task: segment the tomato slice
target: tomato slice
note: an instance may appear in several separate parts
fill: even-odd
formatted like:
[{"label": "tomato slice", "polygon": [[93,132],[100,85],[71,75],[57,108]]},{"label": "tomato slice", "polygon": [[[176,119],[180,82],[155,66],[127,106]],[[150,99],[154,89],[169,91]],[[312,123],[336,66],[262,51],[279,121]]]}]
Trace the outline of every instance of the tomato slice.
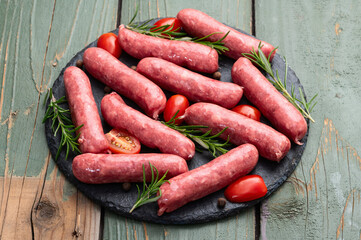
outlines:
[{"label": "tomato slice", "polygon": [[[189,102],[187,98],[185,96],[177,94],[178,95],[174,95],[168,99],[163,115],[164,119],[166,122],[170,121],[173,116],[177,113],[176,118],[183,115],[185,112],[186,108],[190,107],[189,106]],[[183,122],[183,119],[177,119],[176,121],[175,119],[175,124],[179,125],[180,124]],[[179,111],[178,113],[176,112]]]},{"label": "tomato slice", "polygon": [[260,121],[261,114],[259,110],[256,108],[252,106],[248,105],[239,105],[232,109],[232,111],[236,112],[252,119],[258,121]]},{"label": "tomato slice", "polygon": [[266,186],[262,177],[258,175],[248,175],[238,179],[227,187],[224,194],[227,199],[231,202],[238,202],[236,203],[251,201],[262,197],[266,195],[267,191],[267,186]]},{"label": "tomato slice", "polygon": [[139,153],[141,149],[141,145],[138,139],[131,135],[126,131],[124,130],[112,129],[109,133],[105,134],[106,137],[109,143],[109,148],[112,153],[119,154],[135,154]]},{"label": "tomato slice", "polygon": [[101,35],[98,40],[97,43],[97,47],[104,49],[113,55],[114,57],[119,58],[121,54],[121,49],[120,45],[118,41],[118,36],[113,33],[106,33],[102,35]]},{"label": "tomato slice", "polygon": [[[171,30],[176,32],[180,32],[181,30],[181,25],[180,21],[176,18],[164,18],[162,19],[161,19],[155,23],[154,24],[155,27],[151,28],[150,31],[156,31],[156,28],[167,25],[170,25],[164,30]],[[168,35],[166,34],[161,34],[164,35]],[[170,35],[172,35],[171,33]]]}]

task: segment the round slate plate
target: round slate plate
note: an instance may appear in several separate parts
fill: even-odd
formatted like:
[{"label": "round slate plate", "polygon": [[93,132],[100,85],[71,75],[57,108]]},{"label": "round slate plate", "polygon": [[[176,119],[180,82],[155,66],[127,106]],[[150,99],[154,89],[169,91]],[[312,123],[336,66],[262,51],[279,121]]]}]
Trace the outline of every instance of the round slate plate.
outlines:
[{"label": "round slate plate", "polygon": [[[130,192],[124,192],[120,184],[107,184],[95,185],[85,184],[77,180],[72,173],[72,159],[76,156],[72,153],[69,154],[68,160],[65,160],[65,153],[63,151],[56,163],[68,180],[87,196],[97,203],[123,216],[144,221],[165,224],[182,224],[201,223],[220,219],[237,213],[248,207],[252,206],[260,202],[278,189],[283,182],[289,177],[296,167],[300,160],[306,145],[308,135],[308,131],[306,135],[302,140],[304,144],[300,146],[293,144],[290,151],[285,158],[278,163],[273,162],[260,158],[256,167],[250,174],[257,174],[263,177],[268,189],[268,194],[264,197],[251,202],[241,203],[234,203],[228,202],[223,210],[217,207],[217,199],[224,196],[224,189],[221,190],[196,201],[189,203],[175,211],[171,213],[165,213],[162,217],[157,216],[158,207],[156,203],[147,204],[137,209],[130,215],[129,212],[137,197],[137,188],[133,183]],[[74,56],[62,71],[54,83],[53,88],[54,97],[58,99],[65,95],[63,79],[63,74],[65,69],[70,66],[75,66],[77,60],[81,59],[86,48],[96,46],[96,40]],[[60,136],[54,137],[51,127],[51,122],[46,120],[45,127],[46,137],[53,159],[55,158],[60,141]],[[231,82],[231,69],[235,61],[224,56],[220,56],[219,69],[222,75],[221,81],[227,82]],[[95,100],[98,106],[98,110],[100,115],[100,104],[101,100],[104,95],[104,84],[96,80],[88,73],[84,70],[89,77],[92,87]],[[188,163],[189,169],[193,169],[210,161],[214,158],[207,152],[200,153],[196,152],[194,158]],[[280,76],[284,76],[285,64],[280,56],[276,54],[273,60],[272,66],[273,70],[277,70]],[[304,89],[293,71],[288,67],[287,86],[294,85],[295,89]],[[120,58],[121,61],[128,66],[137,65],[139,60],[135,59],[123,52]],[[104,132],[108,132],[111,128],[101,116]],[[136,104],[129,100],[124,98],[127,104],[140,111],[142,111]],[[156,150],[152,149],[142,146],[142,152],[159,152]],[[244,97],[239,104],[249,103]],[[168,98],[173,94],[169,92],[165,92]],[[260,120],[269,125],[271,124],[265,119]],[[149,23],[154,23],[158,18]],[[118,30],[112,31],[117,34]],[[69,108],[65,103],[64,107]]]}]

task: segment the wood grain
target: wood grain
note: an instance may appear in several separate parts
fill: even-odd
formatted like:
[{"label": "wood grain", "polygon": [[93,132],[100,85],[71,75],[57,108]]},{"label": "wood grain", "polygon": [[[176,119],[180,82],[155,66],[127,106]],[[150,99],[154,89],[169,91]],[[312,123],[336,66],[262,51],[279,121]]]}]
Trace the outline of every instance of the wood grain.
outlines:
[{"label": "wood grain", "polygon": [[[251,208],[246,211],[236,216],[219,221],[203,224],[181,226],[165,225],[159,225],[135,221],[123,218],[107,211],[105,212],[104,231],[104,239],[255,239],[255,209]],[[137,3],[139,6],[139,13],[135,21],[143,21],[152,18],[171,16],[175,17],[179,10],[186,8],[195,8],[203,11],[220,21],[244,30],[250,32],[252,28],[251,23],[251,1],[244,0],[234,1],[218,1],[214,0],[210,1],[163,1],[159,0],[145,1],[128,1],[122,0],[121,23],[126,24],[130,21],[135,11]]]},{"label": "wood grain", "polygon": [[76,237],[80,239],[98,239],[101,234],[100,223],[100,207],[92,203],[67,182],[58,171],[49,155],[45,138],[44,127],[41,123],[45,110],[42,104],[45,93],[65,65],[76,52],[98,37],[101,33],[109,31],[115,28],[117,10],[117,1],[113,0],[105,1],[73,1],[45,0],[19,1],[0,1],[0,68],[0,149],[0,239],[71,239]]},{"label": "wood grain", "polygon": [[354,1],[289,1],[284,2],[256,0],[256,32],[258,37],[280,47],[280,53],[286,56],[289,63],[300,79],[309,98],[318,92],[318,102],[313,115],[316,120],[316,124],[311,124],[308,143],[300,164],[288,182],[263,204],[261,210],[261,239],[273,239],[283,236],[290,236],[294,239],[360,239],[361,235],[360,194],[361,189],[360,154],[361,144],[359,140],[361,112],[356,110],[361,98],[361,89],[358,80],[361,71],[360,67],[361,61],[356,50],[361,44],[361,40],[356,33],[361,32],[361,21],[358,15],[361,9]]}]

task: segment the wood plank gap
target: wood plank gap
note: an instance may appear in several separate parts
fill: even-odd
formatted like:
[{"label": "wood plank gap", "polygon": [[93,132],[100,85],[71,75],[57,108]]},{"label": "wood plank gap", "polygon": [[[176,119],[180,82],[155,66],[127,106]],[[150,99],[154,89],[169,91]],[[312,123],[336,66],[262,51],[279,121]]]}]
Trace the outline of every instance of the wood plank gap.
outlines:
[{"label": "wood plank gap", "polygon": [[261,205],[259,202],[255,207],[255,239],[258,240],[260,239],[261,227],[260,221],[262,220],[260,220],[261,210]]},{"label": "wood plank gap", "polygon": [[42,171],[40,175],[39,185],[40,187],[40,192],[38,186],[38,191],[36,195],[38,197],[35,197],[32,206],[30,215],[30,219],[32,238],[34,240],[35,238],[35,234],[33,216],[34,216],[33,214],[35,211],[37,207],[36,203],[41,199],[43,194],[46,180],[46,177],[48,173],[48,170],[51,157],[50,151],[48,151],[48,155]]},{"label": "wood plank gap", "polygon": [[101,207],[100,225],[99,230],[99,240],[102,240],[104,235],[104,228],[105,212],[105,208],[103,207]]},{"label": "wood plank gap", "polygon": [[122,5],[122,0],[118,0],[118,10],[117,15],[116,28],[118,28],[121,23],[121,19]]},{"label": "wood plank gap", "polygon": [[252,8],[251,23],[251,34],[255,36],[256,36],[256,18],[255,13],[256,15],[255,10],[255,1],[257,0],[252,0]]}]

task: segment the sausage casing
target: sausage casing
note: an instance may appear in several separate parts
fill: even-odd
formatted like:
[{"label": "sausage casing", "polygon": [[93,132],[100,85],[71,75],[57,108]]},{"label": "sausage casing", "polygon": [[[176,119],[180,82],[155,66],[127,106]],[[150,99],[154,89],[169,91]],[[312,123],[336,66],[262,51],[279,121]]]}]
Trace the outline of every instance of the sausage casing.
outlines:
[{"label": "sausage casing", "polygon": [[273,125],[278,130],[284,134],[297,144],[302,145],[300,141],[305,135],[307,131],[307,124],[303,116],[265,77],[248,59],[242,57],[232,66],[232,78],[235,83],[243,87],[245,95],[250,102],[252,102]]},{"label": "sausage casing", "polygon": [[108,151],[108,141],[106,140],[97,107],[92,92],[90,82],[86,74],[80,69],[71,65],[64,71],[64,85],[73,123],[75,127],[83,125],[76,133],[80,134],[78,140],[79,148],[82,153],[100,153]]},{"label": "sausage casing", "polygon": [[241,87],[233,83],[223,82],[209,78],[181,67],[168,61],[162,59],[149,57],[151,58],[145,58],[140,61],[137,66],[137,71],[151,80],[162,88],[185,96],[190,100],[194,102],[209,102],[228,108],[234,107],[240,100],[243,94],[243,91]]},{"label": "sausage casing", "polygon": [[170,179],[168,183],[164,183],[160,188],[162,195],[158,200],[158,204],[159,208],[158,213],[159,216],[166,212],[171,212],[189,202],[196,200],[221,189],[228,185],[237,179],[249,173],[256,165],[258,161],[258,152],[255,146],[249,144],[245,144],[235,148],[215,159],[199,167]]},{"label": "sausage casing", "polygon": [[105,50],[93,47],[87,49],[84,53],[83,58],[84,66],[90,74],[120,94],[132,100],[142,108],[146,113],[149,116],[156,119],[160,113],[164,110],[166,103],[166,98],[162,90],[158,86],[148,79],[125,65]]},{"label": "sausage casing", "polygon": [[158,148],[161,152],[165,153],[178,155],[186,160],[191,159],[195,153],[195,146],[192,141],[180,133],[168,127],[161,123],[146,116],[140,112],[126,105],[120,96],[114,92],[107,95],[102,99],[101,108],[102,114],[107,123],[111,126],[118,129],[126,129],[129,133],[138,138],[141,143],[151,148]]},{"label": "sausage casing", "polygon": [[180,66],[183,66],[195,71],[209,73],[217,72],[218,66],[218,54],[216,50],[204,45],[192,42],[168,40],[150,36],[135,32],[124,27],[124,25],[120,25],[119,30],[118,38],[122,49],[135,58],[140,59],[147,57],[154,57],[161,58],[174,63]]},{"label": "sausage casing", "polygon": [[167,171],[166,179],[168,179],[188,171],[188,167],[186,161],[182,158],[178,156],[169,154],[158,154],[154,153],[136,154],[87,154],[82,154],[77,156],[73,159],[72,168],[74,176],[80,181],[85,183],[96,184],[123,182],[143,182],[143,164],[146,175],[146,181],[150,181],[151,177],[150,162],[158,170],[160,179]]}]

